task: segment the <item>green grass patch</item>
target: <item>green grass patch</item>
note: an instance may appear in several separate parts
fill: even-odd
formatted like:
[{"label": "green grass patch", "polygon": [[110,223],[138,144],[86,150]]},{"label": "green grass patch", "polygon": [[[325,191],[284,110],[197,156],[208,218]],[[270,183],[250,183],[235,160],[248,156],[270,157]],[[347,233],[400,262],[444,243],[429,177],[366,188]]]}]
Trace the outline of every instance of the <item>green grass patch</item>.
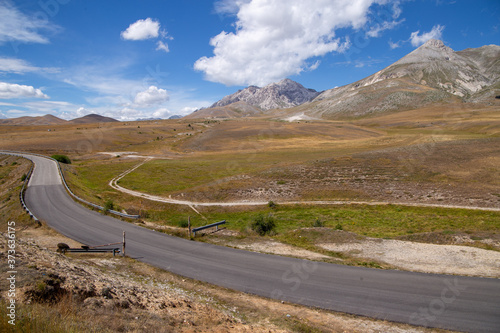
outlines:
[{"label": "green grass patch", "polygon": [[152,220],[176,226],[182,220],[191,215],[192,225],[197,226],[222,220],[227,220],[226,228],[238,231],[247,230],[258,216],[268,216],[272,214],[275,225],[273,229],[277,235],[284,234],[299,229],[316,227],[318,218],[324,227],[334,230],[342,230],[370,237],[391,238],[415,233],[434,232],[443,232],[447,234],[451,232],[498,232],[500,228],[500,212],[479,211],[460,209],[420,207],[409,207],[393,205],[372,206],[368,205],[316,206],[293,205],[293,206],[280,205],[273,209],[266,207],[241,207],[237,208],[203,207],[197,207],[207,220],[195,216],[194,212],[185,209],[177,210],[175,206],[163,211],[153,210],[147,211]]},{"label": "green grass patch", "polygon": [[116,204],[120,204],[118,198],[124,196],[110,187],[109,182],[120,174],[136,165],[139,161],[130,161],[124,162],[117,160],[107,160],[105,161],[83,162],[76,162],[70,166],[64,166],[63,171],[69,187],[75,194],[85,199],[100,205],[104,205],[106,201],[112,199]]}]

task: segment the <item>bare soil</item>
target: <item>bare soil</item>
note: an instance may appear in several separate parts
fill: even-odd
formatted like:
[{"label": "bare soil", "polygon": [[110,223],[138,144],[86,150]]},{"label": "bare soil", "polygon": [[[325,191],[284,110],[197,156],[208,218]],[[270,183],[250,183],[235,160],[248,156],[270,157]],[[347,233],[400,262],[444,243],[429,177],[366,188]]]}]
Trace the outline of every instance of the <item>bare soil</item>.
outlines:
[{"label": "bare soil", "polygon": [[[31,233],[32,241],[18,240],[16,246],[17,276],[16,285],[18,306],[33,307],[31,314],[39,321],[41,316],[51,313],[87,331],[134,332],[152,331],[161,332],[171,331],[182,332],[280,332],[314,331],[323,332],[431,332],[432,330],[405,325],[335,313],[279,302],[220,288],[183,278],[130,259],[108,255],[61,255],[39,243],[70,242],[67,238],[53,234],[46,235],[47,230],[43,228]],[[1,299],[7,299],[6,260],[4,250],[0,254],[2,268],[0,275]],[[2,234],[0,238],[0,250],[6,248],[6,237]],[[51,320],[58,323],[57,317]]]}]

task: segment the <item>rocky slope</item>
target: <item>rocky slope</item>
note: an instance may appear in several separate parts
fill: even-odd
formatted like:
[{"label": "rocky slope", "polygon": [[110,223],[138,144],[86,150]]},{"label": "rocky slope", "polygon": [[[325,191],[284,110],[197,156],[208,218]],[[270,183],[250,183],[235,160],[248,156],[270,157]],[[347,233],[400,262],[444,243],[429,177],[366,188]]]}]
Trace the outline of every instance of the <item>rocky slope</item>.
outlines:
[{"label": "rocky slope", "polygon": [[277,83],[273,83],[261,88],[254,86],[249,87],[227,96],[212,105],[211,108],[222,107],[233,103],[242,101],[250,105],[258,107],[263,110],[287,108],[299,105],[309,101],[316,97],[319,93],[312,89],[307,89],[300,84],[289,79],[285,79]]},{"label": "rocky slope", "polygon": [[216,119],[233,118],[248,117],[262,115],[263,113],[261,109],[255,106],[253,106],[243,101],[238,101],[231,104],[223,106],[217,106],[198,110],[182,118],[185,119],[189,119],[212,118]]},{"label": "rocky slope", "polygon": [[351,117],[357,117],[381,112],[414,109],[438,102],[478,102],[490,104],[500,104],[495,96],[500,94],[500,46],[492,45],[456,52],[438,40],[430,40],[422,46],[388,67],[364,79],[348,85],[323,92],[310,103],[305,105],[300,111],[312,116],[324,118]]}]

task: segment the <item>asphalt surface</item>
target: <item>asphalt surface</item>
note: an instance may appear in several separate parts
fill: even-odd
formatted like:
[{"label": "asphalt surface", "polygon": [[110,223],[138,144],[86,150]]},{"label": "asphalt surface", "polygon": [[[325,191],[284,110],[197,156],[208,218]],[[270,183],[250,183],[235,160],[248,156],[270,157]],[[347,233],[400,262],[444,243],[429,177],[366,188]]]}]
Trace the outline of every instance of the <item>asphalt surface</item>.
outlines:
[{"label": "asphalt surface", "polygon": [[126,255],[183,276],[248,293],[299,304],[386,320],[423,326],[470,332],[500,332],[500,280],[494,279],[428,274],[345,266],[250,252],[177,238],[153,231],[89,210],[74,202],[65,191],[58,174],[56,165],[53,161],[40,157],[24,155],[34,161],[36,166],[27,190],[25,200],[28,207],[36,216],[61,233],[84,244],[97,245],[122,241],[122,231],[126,232]]}]

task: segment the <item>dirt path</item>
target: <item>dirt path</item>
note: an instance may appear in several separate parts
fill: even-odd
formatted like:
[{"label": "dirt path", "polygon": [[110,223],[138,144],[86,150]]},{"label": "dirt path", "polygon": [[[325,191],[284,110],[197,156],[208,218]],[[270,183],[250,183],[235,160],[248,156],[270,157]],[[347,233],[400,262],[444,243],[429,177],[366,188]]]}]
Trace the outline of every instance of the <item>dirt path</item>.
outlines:
[{"label": "dirt path", "polygon": [[[134,196],[139,197],[158,202],[189,206],[197,213],[201,215],[196,209],[197,206],[203,206],[207,207],[212,206],[261,206],[268,205],[268,201],[249,201],[249,200],[230,202],[198,202],[186,200],[180,200],[153,195],[148,194],[128,189],[118,185],[118,181],[144,164],[153,159],[150,157],[146,157],[144,161],[114,178],[109,182],[109,186],[118,191]],[[465,206],[416,203],[373,201],[359,201],[324,200],[320,201],[288,201],[278,202],[279,204],[290,205],[298,204],[309,205],[344,205],[353,204],[378,206],[379,205],[395,205],[419,207],[451,208],[490,211],[500,211],[500,208],[490,207]]]}]

